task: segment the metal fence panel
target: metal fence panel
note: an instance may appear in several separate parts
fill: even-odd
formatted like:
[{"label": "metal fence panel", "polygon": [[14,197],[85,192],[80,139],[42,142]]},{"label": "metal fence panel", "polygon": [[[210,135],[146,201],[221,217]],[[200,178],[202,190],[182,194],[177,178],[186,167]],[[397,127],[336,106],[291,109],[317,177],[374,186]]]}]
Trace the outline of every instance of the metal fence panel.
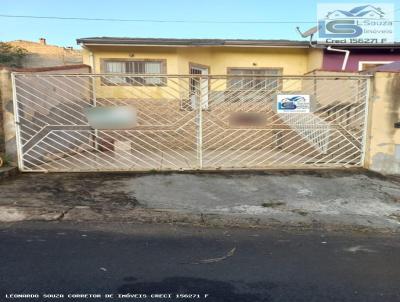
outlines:
[{"label": "metal fence panel", "polygon": [[[15,110],[20,169],[24,171],[106,171],[228,169],[304,168],[321,167],[347,167],[362,166],[364,153],[366,120],[368,100],[369,78],[365,76],[236,76],[172,75],[97,74],[57,74],[17,73],[13,75]],[[129,106],[136,109],[138,123],[128,129],[93,129],[88,120],[87,111],[91,108],[114,108],[118,106]],[[277,95],[307,95],[310,99],[310,111],[302,113],[277,113]]]}]

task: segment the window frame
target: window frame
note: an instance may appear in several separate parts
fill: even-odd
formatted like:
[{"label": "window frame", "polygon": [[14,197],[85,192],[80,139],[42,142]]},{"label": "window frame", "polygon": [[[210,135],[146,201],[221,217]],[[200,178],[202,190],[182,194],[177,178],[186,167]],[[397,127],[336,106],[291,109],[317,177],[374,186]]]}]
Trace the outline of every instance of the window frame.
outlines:
[{"label": "window frame", "polygon": [[[258,70],[274,70],[278,71],[277,78],[278,78],[276,90],[280,90],[282,89],[282,85],[283,67],[227,67],[227,71],[228,81],[227,90],[239,90],[237,91],[244,90],[252,90],[250,89],[231,89],[230,83],[230,78],[234,76],[236,77],[240,77],[240,75],[236,75],[232,74],[232,70],[253,70],[251,71]],[[265,75],[266,78],[269,75]],[[273,90],[275,89],[270,89]]]},{"label": "window frame", "polygon": [[[167,75],[167,59],[157,59],[139,58],[135,59],[115,58],[103,58],[99,60],[101,73],[113,74],[106,72],[106,65],[108,62],[119,63],[142,62],[146,63],[147,62],[160,63],[161,75]],[[148,84],[144,83],[142,85],[138,83],[133,82],[129,82],[121,83],[120,84],[111,82],[106,79],[107,78],[102,77],[102,85],[107,86],[137,86],[142,87],[140,86],[152,87],[167,86],[167,77],[161,77],[161,83],[152,84]],[[125,73],[131,75],[133,73]]]},{"label": "window frame", "polygon": [[395,61],[374,61],[362,60],[358,62],[358,71],[367,71],[369,70],[363,69],[364,64],[365,65],[381,65],[385,65],[393,63]]}]

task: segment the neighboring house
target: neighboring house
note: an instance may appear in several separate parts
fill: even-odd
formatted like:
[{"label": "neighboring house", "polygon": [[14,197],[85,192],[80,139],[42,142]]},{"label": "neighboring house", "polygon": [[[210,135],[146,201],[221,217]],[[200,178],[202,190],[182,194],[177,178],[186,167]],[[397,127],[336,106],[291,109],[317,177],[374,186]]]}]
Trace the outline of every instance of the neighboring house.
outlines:
[{"label": "neighboring house", "polygon": [[388,64],[380,65],[376,67],[369,69],[368,68],[368,72],[396,72],[396,73],[400,72],[400,61],[398,61]]},{"label": "neighboring house", "polygon": [[24,40],[18,40],[7,42],[14,46],[18,46],[24,48],[29,52],[27,56],[23,59],[22,64],[24,68],[31,68],[48,67],[68,65],[82,64],[82,55],[80,50],[73,49],[72,47],[62,47],[53,45],[49,45],[46,43],[46,39],[40,37],[39,42],[28,41]]},{"label": "neighboring house", "polygon": [[[400,43],[396,43],[392,44],[387,44],[381,45],[377,44],[373,45],[338,45],[333,47],[344,50],[349,50],[350,54],[348,60],[345,71],[350,72],[354,72],[363,71],[377,66],[391,63],[395,61],[400,61]],[[328,71],[340,71],[344,58],[344,53],[331,51],[324,49],[322,69]]]}]

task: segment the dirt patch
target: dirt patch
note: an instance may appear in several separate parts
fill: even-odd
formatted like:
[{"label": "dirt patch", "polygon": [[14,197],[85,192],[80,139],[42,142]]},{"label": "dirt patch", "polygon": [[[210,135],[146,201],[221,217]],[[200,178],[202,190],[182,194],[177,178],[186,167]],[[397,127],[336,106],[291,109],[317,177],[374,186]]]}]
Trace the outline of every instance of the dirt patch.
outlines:
[{"label": "dirt patch", "polygon": [[291,210],[291,212],[298,214],[302,216],[307,216],[309,213],[305,211],[298,209],[293,209],[295,210]]},{"label": "dirt patch", "polygon": [[262,203],[262,207],[269,208],[274,208],[286,205],[286,203],[285,202],[275,201],[270,201]]},{"label": "dirt patch", "polygon": [[122,177],[118,174],[111,174],[61,173],[55,173],[53,174],[21,174],[18,178],[2,181],[0,184],[0,190],[3,194],[0,197],[0,204],[29,205],[34,205],[45,201],[54,205],[66,206],[70,207],[77,206],[93,206],[110,208],[115,206],[132,208],[138,205],[138,201],[135,197],[134,192],[127,192],[122,190],[118,180]]}]

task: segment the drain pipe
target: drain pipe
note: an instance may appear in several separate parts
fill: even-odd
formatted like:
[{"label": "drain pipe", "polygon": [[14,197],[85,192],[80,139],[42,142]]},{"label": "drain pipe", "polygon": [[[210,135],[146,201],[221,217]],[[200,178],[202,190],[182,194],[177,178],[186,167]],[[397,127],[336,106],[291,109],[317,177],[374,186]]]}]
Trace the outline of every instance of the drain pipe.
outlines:
[{"label": "drain pipe", "polygon": [[332,46],[328,46],[327,49],[327,50],[336,52],[345,53],[345,55],[342,66],[341,70],[344,71],[346,68],[348,60],[350,54],[350,50],[346,50],[334,48]]}]

